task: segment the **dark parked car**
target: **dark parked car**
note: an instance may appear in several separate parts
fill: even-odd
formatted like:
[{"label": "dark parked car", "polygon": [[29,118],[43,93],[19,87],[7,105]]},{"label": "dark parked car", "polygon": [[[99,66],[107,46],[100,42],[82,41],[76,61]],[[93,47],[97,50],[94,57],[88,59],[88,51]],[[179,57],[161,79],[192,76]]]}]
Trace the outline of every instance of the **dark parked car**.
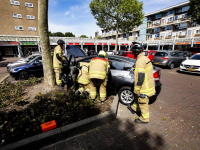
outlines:
[{"label": "dark parked car", "polygon": [[[108,78],[107,88],[107,92],[110,94],[114,94],[114,95],[118,94],[120,102],[126,105],[132,103],[133,103],[134,99],[133,87],[134,85],[134,73],[132,69],[133,65],[134,65],[136,60],[125,57],[113,55],[107,55],[106,60],[107,58],[110,64],[111,70],[110,74]],[[154,96],[150,97],[150,103],[153,103],[157,98],[157,97],[159,94],[160,93],[162,84],[160,82],[160,69],[154,69],[154,77],[155,83],[156,93]],[[72,83],[69,85],[73,85],[76,80],[76,79],[78,72],[79,69],[74,65],[75,66],[71,66],[71,72],[69,75],[70,80],[67,81]],[[96,56],[91,56],[80,59],[76,62],[70,64],[77,64],[80,62],[90,62],[91,59],[95,57]]]},{"label": "dark parked car", "polygon": [[96,51],[92,50],[90,50],[87,52],[87,56],[96,55],[97,55]]},{"label": "dark parked car", "polygon": [[159,51],[155,54],[155,58],[153,58],[152,62],[154,65],[163,66],[170,67],[168,68],[172,69],[176,66],[180,66],[181,63],[185,60],[186,60],[186,55],[183,55],[185,54],[181,51]]}]

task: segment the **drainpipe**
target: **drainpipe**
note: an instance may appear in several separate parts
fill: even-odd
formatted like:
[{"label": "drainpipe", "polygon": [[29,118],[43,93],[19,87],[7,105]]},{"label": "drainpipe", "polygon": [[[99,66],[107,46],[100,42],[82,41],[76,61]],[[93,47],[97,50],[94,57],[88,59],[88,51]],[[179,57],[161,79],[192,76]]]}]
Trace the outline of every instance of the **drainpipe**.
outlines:
[{"label": "drainpipe", "polygon": [[174,39],[173,46],[172,50],[174,50],[175,46],[175,41]]},{"label": "drainpipe", "polygon": [[192,40],[191,47],[193,47],[194,43],[194,37]]},{"label": "drainpipe", "polygon": [[95,43],[95,50],[97,54],[97,43]]}]

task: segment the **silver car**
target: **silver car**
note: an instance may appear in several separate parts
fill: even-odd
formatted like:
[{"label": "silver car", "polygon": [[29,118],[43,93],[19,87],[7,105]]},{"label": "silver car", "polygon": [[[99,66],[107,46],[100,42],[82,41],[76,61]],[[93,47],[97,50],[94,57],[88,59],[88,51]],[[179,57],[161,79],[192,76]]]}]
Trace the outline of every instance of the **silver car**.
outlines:
[{"label": "silver car", "polygon": [[186,55],[183,55],[185,54],[181,51],[176,51],[176,50],[174,51],[158,51],[155,55],[155,56],[152,61],[153,64],[159,66],[165,66],[171,68],[169,69],[173,69],[176,66],[180,66],[181,63],[185,60],[186,60]]},{"label": "silver car", "polygon": [[21,65],[26,64],[30,61],[37,57],[37,56],[41,56],[41,53],[38,52],[38,53],[33,54],[25,58],[22,58],[14,62],[9,63],[7,66],[7,67],[8,73],[11,67],[15,67]]}]

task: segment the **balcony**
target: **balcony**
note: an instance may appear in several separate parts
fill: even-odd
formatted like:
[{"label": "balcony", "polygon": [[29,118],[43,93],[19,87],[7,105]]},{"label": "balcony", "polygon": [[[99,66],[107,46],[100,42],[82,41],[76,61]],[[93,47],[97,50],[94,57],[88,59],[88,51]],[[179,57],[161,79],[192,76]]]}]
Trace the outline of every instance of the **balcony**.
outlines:
[{"label": "balcony", "polygon": [[174,22],[175,21],[171,21],[167,22],[167,24],[170,24]]},{"label": "balcony", "polygon": [[165,37],[165,39],[171,39],[171,36],[167,36],[169,37]]},{"label": "balcony", "polygon": [[155,40],[160,40],[160,38],[158,37],[156,38],[153,39]]},{"label": "balcony", "polygon": [[153,26],[160,26],[162,24],[160,23],[155,23],[157,24],[153,24]]},{"label": "balcony", "polygon": [[199,34],[195,34],[194,37],[200,37],[200,32]]},{"label": "balcony", "polygon": [[186,38],[186,35],[179,35],[178,38]]}]

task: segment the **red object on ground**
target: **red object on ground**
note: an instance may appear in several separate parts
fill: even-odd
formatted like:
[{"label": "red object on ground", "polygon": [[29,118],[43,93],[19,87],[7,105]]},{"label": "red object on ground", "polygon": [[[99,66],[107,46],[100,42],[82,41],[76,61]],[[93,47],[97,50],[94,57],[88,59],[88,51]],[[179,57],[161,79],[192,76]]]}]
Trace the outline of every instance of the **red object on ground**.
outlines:
[{"label": "red object on ground", "polygon": [[50,121],[41,125],[43,133],[44,132],[45,132],[53,129],[56,128],[56,124],[55,120],[51,121]]}]

